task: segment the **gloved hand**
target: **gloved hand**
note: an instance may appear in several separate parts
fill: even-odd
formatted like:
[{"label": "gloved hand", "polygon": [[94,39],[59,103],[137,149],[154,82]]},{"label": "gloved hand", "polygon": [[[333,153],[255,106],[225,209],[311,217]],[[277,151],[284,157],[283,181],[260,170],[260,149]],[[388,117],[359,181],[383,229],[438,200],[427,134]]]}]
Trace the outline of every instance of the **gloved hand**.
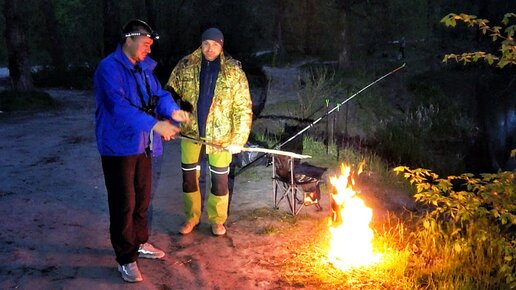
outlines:
[{"label": "gloved hand", "polygon": [[232,144],[230,145],[226,147],[225,146],[225,150],[229,151],[232,154],[236,154],[241,152],[242,150],[242,146],[236,144]]}]

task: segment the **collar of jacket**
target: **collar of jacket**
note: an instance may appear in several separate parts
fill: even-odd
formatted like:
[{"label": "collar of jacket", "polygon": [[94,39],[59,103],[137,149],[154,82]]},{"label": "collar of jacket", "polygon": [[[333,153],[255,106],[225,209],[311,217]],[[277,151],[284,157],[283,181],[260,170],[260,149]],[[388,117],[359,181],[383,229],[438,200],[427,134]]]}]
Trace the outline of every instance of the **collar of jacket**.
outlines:
[{"label": "collar of jacket", "polygon": [[[114,53],[114,58],[126,68],[129,70],[133,70],[134,66],[122,49],[122,45],[120,43]],[[139,62],[140,67],[141,66],[142,70],[148,70],[153,71],[157,64],[157,62],[153,60],[150,56],[147,56],[143,61]]]},{"label": "collar of jacket", "polygon": [[[200,69],[200,67],[202,60],[202,48],[200,47],[188,56],[188,66],[199,66]],[[226,61],[223,50],[220,55],[220,63],[221,71],[223,71],[224,65]]]}]

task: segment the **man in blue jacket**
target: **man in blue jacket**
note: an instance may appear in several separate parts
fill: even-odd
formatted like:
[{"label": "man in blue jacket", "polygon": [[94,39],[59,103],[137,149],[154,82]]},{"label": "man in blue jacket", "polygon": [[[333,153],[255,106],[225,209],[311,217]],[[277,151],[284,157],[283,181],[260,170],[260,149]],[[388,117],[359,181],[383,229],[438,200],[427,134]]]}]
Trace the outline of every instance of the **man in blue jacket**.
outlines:
[{"label": "man in blue jacket", "polygon": [[122,278],[128,282],[138,282],[143,280],[137,261],[138,257],[149,258],[162,258],[166,253],[148,243],[148,222],[147,215],[150,199],[152,165],[151,161],[152,155],[162,154],[161,139],[171,140],[180,130],[173,122],[189,122],[189,116],[187,112],[180,110],[168,91],[162,89],[161,85],[153,73],[156,62],[147,56],[151,51],[151,46],[158,36],[145,21],[134,19],[123,26],[121,43],[114,52],[101,61],[94,75],[94,83],[96,95],[96,131],[97,145],[101,158],[107,192],[110,218],[110,236]]}]

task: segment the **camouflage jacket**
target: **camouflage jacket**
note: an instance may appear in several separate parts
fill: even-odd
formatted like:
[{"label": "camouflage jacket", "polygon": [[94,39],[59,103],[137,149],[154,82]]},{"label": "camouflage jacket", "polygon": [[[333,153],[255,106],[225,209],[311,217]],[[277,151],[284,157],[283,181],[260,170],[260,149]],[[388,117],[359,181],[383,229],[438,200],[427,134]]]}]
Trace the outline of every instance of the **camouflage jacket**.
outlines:
[{"label": "camouflage jacket", "polygon": [[[223,51],[220,56],[220,69],[216,83],[213,99],[207,118],[205,140],[225,147],[231,144],[245,145],[250,132],[252,119],[252,106],[247,79],[238,61],[229,57],[225,57]],[[170,75],[167,86],[171,87],[182,101],[190,103],[193,107],[190,123],[181,125],[181,134],[198,140],[199,136],[197,113],[197,104],[199,96],[199,88],[202,54],[201,47],[191,54],[180,60]],[[212,153],[220,150],[207,146],[206,153]]]}]

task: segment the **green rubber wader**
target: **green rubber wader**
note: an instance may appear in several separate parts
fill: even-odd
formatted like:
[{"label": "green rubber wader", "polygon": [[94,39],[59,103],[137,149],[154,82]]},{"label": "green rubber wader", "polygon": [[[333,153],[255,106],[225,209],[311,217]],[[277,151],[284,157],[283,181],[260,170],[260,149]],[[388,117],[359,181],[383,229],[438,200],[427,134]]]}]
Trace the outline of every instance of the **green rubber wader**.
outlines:
[{"label": "green rubber wader", "polygon": [[211,193],[210,193],[208,197],[208,201],[207,208],[208,219],[211,224],[223,224],[227,219],[227,213],[228,207],[229,195],[227,194],[223,196],[217,196]]}]

